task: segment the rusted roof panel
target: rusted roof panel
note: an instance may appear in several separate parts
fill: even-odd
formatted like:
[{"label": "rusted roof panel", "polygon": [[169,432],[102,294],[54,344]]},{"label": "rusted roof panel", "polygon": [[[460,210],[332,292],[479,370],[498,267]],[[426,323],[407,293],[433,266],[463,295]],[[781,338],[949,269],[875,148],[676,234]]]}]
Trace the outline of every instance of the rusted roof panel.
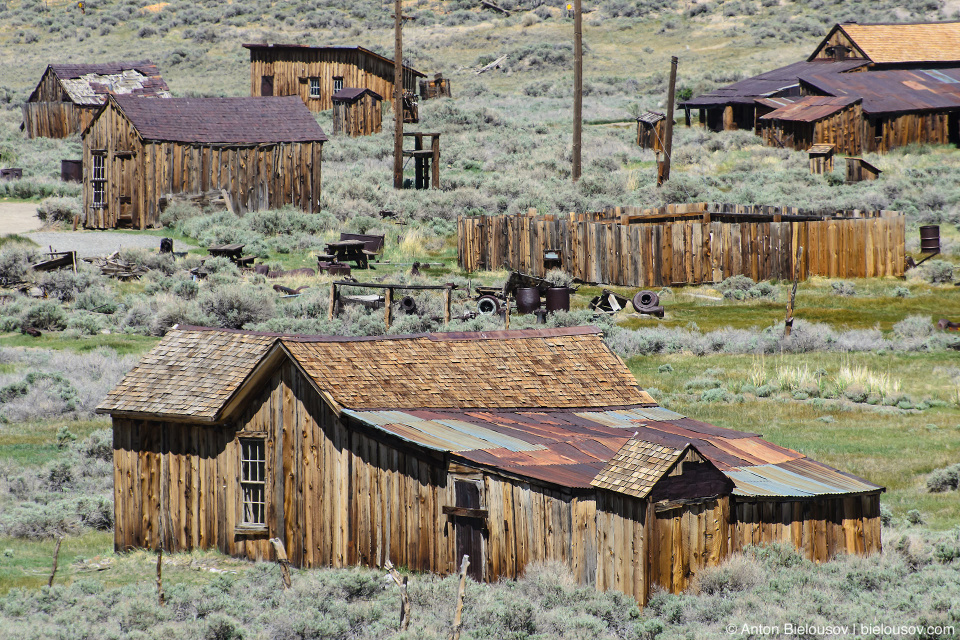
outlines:
[{"label": "rusted roof panel", "polygon": [[862,73],[846,74],[842,76],[809,74],[801,76],[802,82],[817,91],[834,96],[860,97],[863,101],[863,112],[870,114],[956,109],[960,109],[960,67],[924,70],[879,70]]},{"label": "rusted roof panel", "polygon": [[840,74],[865,65],[866,61],[807,61],[799,62],[772,70],[717,89],[682,103],[681,107],[697,108],[735,104],[753,105],[755,98],[770,97],[799,85],[799,78],[806,75]]},{"label": "rusted roof panel", "polygon": [[873,63],[884,64],[915,62],[960,62],[960,22],[940,22],[936,23],[888,24],[875,23],[871,24],[844,23],[838,26]]},{"label": "rusted roof panel", "polygon": [[860,97],[852,96],[806,96],[764,115],[758,119],[763,120],[782,120],[808,123],[817,121],[835,114],[860,101]]},{"label": "rusted roof panel", "polygon": [[765,106],[774,109],[779,109],[789,105],[796,101],[798,98],[778,97],[772,97],[770,98],[757,98],[753,101],[759,105]]},{"label": "rusted roof panel", "polygon": [[172,141],[191,143],[232,144],[255,144],[289,142],[320,142],[328,140],[311,113],[298,96],[275,97],[175,98],[164,100],[146,100],[127,95],[112,96],[120,109],[145,140]]},{"label": "rusted roof panel", "polygon": [[726,475],[735,481],[734,494],[742,496],[770,497],[808,497],[822,495],[853,494],[883,490],[883,488],[858,478],[844,474],[809,459],[766,465],[760,465],[727,471]]}]

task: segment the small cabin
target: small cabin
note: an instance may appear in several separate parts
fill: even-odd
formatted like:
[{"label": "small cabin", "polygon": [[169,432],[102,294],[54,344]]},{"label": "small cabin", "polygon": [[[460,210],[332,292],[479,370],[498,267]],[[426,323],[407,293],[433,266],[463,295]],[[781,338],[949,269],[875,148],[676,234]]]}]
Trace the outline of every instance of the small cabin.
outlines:
[{"label": "small cabin", "polygon": [[663,151],[664,125],[666,119],[664,114],[650,111],[643,114],[637,117],[637,145],[643,149],[650,149],[658,153]]},{"label": "small cabin", "polygon": [[750,545],[786,544],[818,563],[840,554],[868,554],[880,551],[879,486],[831,468],[749,432],[716,427],[656,405],[594,327],[370,337],[300,336],[176,326],[107,396],[96,411],[113,417],[115,550],[162,547],[173,552],[208,548],[251,560],[275,560],[270,538],[282,539],[290,562],[298,567],[403,566],[410,570],[454,574],[464,553],[470,557],[469,573],[477,582],[519,578],[531,562],[562,561],[580,583],[604,590],[618,590],[644,603],[657,587],[676,593],[693,584],[700,572]]},{"label": "small cabin", "polygon": [[39,83],[22,107],[23,121],[21,128],[29,138],[45,137],[63,138],[79,133],[86,128],[103,104],[109,94],[159,98],[170,98],[171,94],[156,66],[148,60],[141,61],[92,64],[54,64],[48,66]]},{"label": "small cabin", "polygon": [[834,146],[837,151],[844,154],[859,153],[862,147],[862,132],[863,112],[861,107],[862,99],[858,97],[844,96],[806,96],[797,99],[758,118],[759,133],[766,145],[799,150],[809,150],[813,145],[828,144]]},{"label": "small cabin", "polygon": [[451,97],[451,89],[449,79],[443,78],[441,73],[436,73],[433,80],[420,80],[420,97],[424,100],[443,97]]},{"label": "small cabin", "polygon": [[335,93],[332,98],[333,106],[333,135],[348,135],[352,137],[365,136],[380,132],[382,127],[382,96],[369,89],[355,88],[345,88]]},{"label": "small cabin", "polygon": [[834,159],[835,147],[831,144],[813,144],[808,151],[808,155],[811,174],[828,174],[833,172],[834,168]]},{"label": "small cabin", "polygon": [[[259,97],[296,95],[302,99],[310,111],[316,112],[333,109],[333,94],[348,87],[369,89],[391,103],[394,96],[394,60],[359,46],[318,46],[287,44],[243,44],[250,53],[251,75],[251,96]],[[404,65],[402,69],[404,92],[416,92],[418,78],[426,78],[425,74]]]},{"label": "small cabin", "polygon": [[322,144],[327,138],[313,116],[297,98],[174,98],[156,101],[127,95],[111,95],[83,133],[83,218],[85,227],[100,229],[122,227],[144,228],[160,226],[161,203],[178,194],[222,194],[235,213],[294,205],[309,213],[320,210]]}]

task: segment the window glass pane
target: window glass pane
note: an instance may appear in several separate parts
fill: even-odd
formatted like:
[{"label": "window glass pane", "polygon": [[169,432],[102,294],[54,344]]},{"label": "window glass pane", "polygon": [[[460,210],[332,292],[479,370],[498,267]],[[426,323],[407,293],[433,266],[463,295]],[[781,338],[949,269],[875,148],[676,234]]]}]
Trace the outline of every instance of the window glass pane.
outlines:
[{"label": "window glass pane", "polygon": [[266,525],[265,506],[265,442],[261,439],[241,440],[241,487],[243,524]]}]

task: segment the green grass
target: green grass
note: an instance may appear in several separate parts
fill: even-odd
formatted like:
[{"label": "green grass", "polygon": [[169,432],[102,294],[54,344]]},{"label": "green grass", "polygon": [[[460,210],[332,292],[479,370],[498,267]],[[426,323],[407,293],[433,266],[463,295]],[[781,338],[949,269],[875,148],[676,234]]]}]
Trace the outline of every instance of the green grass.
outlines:
[{"label": "green grass", "polygon": [[54,420],[38,422],[5,424],[0,431],[0,459],[14,462],[25,467],[38,467],[46,464],[55,459],[59,452],[56,442],[57,431],[65,426],[76,436],[78,440],[82,440],[97,430],[112,427],[109,418],[104,417],[90,420]]},{"label": "green grass", "polygon": [[131,334],[116,333],[87,336],[76,339],[63,339],[59,333],[47,332],[36,338],[24,334],[12,333],[0,334],[0,347],[26,347],[73,351],[79,353],[87,352],[103,347],[111,348],[121,355],[146,353],[160,340],[155,337]]}]

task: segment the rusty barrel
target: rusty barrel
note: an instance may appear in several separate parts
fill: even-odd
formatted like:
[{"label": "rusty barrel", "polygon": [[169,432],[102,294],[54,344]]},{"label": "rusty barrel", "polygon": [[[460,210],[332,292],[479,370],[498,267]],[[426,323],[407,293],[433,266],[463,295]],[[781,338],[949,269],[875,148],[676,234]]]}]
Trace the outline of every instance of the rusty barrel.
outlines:
[{"label": "rusty barrel", "polygon": [[529,288],[516,288],[517,312],[523,314],[529,314],[540,308],[541,304],[539,288],[535,287]]},{"label": "rusty barrel", "polygon": [[548,312],[563,311],[569,311],[570,307],[570,288],[566,287],[552,287],[547,289],[545,298],[546,302],[546,309]]},{"label": "rusty barrel", "polygon": [[940,231],[938,225],[927,225],[919,227],[920,237],[920,243],[921,253],[940,253]]}]

